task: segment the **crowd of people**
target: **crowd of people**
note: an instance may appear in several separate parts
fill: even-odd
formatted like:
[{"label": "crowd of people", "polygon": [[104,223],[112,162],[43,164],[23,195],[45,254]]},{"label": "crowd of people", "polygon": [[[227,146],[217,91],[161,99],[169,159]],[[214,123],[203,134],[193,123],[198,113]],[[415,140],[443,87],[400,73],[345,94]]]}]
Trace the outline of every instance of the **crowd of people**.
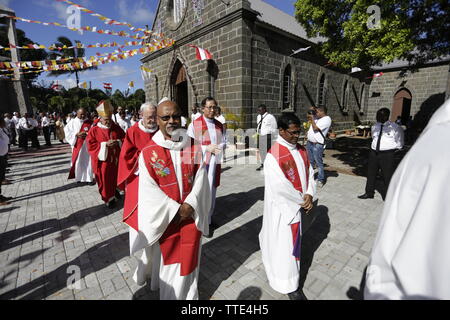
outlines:
[{"label": "crowd of people", "polygon": [[[80,183],[97,184],[100,196],[107,208],[115,208],[118,199],[124,195],[123,222],[129,226],[130,253],[138,262],[133,278],[140,285],[149,284],[152,290],[160,289],[160,299],[198,299],[198,284],[202,237],[210,238],[216,226],[213,221],[216,193],[219,186],[224,152],[227,144],[226,122],[214,97],[206,97],[199,106],[194,105],[188,122],[177,103],[165,98],[157,104],[143,103],[138,115],[130,115],[120,107],[115,111],[109,101],[103,101],[91,115],[83,108],[65,118],[42,113],[36,118],[27,114],[23,117],[6,115],[0,122],[0,179],[4,179],[8,146],[16,141],[12,131],[17,130],[20,140],[30,138],[35,147],[36,131],[41,128],[47,143],[52,132],[61,140],[66,140],[72,148],[72,163],[68,178]],[[300,284],[301,213],[308,214],[313,208],[313,198],[317,189],[327,183],[323,166],[323,156],[328,132],[332,123],[325,107],[311,107],[307,113],[309,128],[304,133],[304,125],[294,113],[284,113],[277,118],[269,113],[265,104],[258,107],[257,128],[260,169],[264,171],[265,187],[263,222],[259,237],[263,263],[270,287],[294,300],[306,300]],[[373,126],[366,192],[360,199],[374,198],[374,181],[380,167],[386,184],[389,185],[393,172],[393,152],[403,147],[403,133],[400,126],[389,120],[389,109],[383,108],[377,112],[377,123]],[[367,292],[368,297],[388,295],[373,279]],[[385,257],[381,256],[386,249],[377,238],[373,263]],[[394,295],[398,296],[402,282],[395,278],[397,287]],[[299,144],[300,135],[306,135],[306,146]],[[2,196],[0,187],[0,202],[7,203],[8,199]],[[318,171],[316,180],[314,166]],[[396,203],[391,196],[388,201]],[[141,256],[134,256],[141,250]]]}]

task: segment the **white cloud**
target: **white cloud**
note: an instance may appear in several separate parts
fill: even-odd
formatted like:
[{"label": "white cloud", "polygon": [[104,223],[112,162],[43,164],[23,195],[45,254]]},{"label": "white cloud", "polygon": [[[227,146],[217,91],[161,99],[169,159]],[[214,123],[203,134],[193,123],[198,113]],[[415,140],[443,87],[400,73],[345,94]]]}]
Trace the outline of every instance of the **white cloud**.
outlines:
[{"label": "white cloud", "polygon": [[9,0],[0,0],[0,6],[4,6],[5,7],[10,8],[9,5],[11,1]]},{"label": "white cloud", "polygon": [[131,71],[124,67],[122,66],[114,65],[112,66],[104,67],[101,69],[88,71],[84,73],[80,73],[80,77],[91,80],[102,80],[122,76],[128,75],[137,72],[135,69],[135,71]]},{"label": "white cloud", "polygon": [[149,8],[148,1],[141,0],[137,1],[132,1],[134,2],[123,0],[119,0],[117,4],[118,8],[118,12],[120,12],[121,20],[125,20],[125,22],[134,23],[144,25],[146,24],[150,26],[153,21],[155,13]]}]

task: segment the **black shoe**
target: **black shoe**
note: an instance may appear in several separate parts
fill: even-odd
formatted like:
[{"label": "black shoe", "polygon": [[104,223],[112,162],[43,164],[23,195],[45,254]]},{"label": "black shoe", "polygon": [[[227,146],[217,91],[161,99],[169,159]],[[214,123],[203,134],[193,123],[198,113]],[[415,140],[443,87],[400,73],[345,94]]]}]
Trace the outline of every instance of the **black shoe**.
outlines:
[{"label": "black shoe", "polygon": [[374,197],[374,195],[369,195],[366,193],[357,197],[360,199],[373,199]]},{"label": "black shoe", "polygon": [[306,296],[304,294],[302,290],[298,290],[288,294],[289,299],[292,300],[304,300],[304,301],[308,300]]},{"label": "black shoe", "polygon": [[111,209],[115,207],[116,203],[116,200],[114,199],[112,200],[106,204],[107,208]]},{"label": "black shoe", "polygon": [[255,170],[258,171],[259,171],[263,169],[263,165],[262,165]]},{"label": "black shoe", "polygon": [[93,181],[88,183],[88,185],[92,186],[96,185],[96,181],[94,179]]},{"label": "black shoe", "polygon": [[13,197],[7,197],[0,195],[0,202],[6,202],[13,199]]}]

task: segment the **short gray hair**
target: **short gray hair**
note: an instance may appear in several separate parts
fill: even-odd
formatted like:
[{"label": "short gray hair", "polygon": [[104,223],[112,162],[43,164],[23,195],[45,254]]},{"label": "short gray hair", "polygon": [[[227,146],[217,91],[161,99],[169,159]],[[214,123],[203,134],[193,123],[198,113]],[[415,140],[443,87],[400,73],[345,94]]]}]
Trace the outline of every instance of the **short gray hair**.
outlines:
[{"label": "short gray hair", "polygon": [[141,113],[145,111],[146,109],[150,109],[152,108],[156,109],[157,107],[154,103],[150,102],[145,102],[147,103],[142,104],[140,110]]}]

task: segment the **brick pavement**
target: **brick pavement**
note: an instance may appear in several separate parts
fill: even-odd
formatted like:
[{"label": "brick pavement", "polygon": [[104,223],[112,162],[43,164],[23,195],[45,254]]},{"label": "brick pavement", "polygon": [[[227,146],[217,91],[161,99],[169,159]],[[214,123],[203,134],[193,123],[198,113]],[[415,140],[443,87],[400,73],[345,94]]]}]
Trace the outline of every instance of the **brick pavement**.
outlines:
[{"label": "brick pavement", "polygon": [[[11,170],[7,177],[15,180],[14,184],[5,186],[3,194],[15,198],[10,205],[0,208],[0,299],[158,299],[158,292],[151,292],[146,286],[140,287],[133,282],[132,276],[136,263],[128,254],[128,238],[127,227],[121,221],[122,209],[109,210],[105,208],[98,193],[97,186],[79,185],[67,179],[70,162],[70,151],[68,147],[56,145],[52,148],[26,154],[14,151]],[[377,228],[378,219],[383,205],[381,197],[377,194],[375,200],[360,200],[355,197],[364,190],[365,178],[335,172],[318,194],[317,208],[305,225],[314,217],[316,218],[303,237],[302,256],[302,279],[306,296],[310,299],[348,299],[359,286]],[[261,228],[264,190],[262,174],[255,171],[256,165],[232,165],[224,164],[222,184],[217,193],[217,209],[215,220],[219,226],[211,239],[203,239],[202,258],[199,283],[200,299],[287,299],[287,295],[281,295],[269,287],[262,263],[257,236]],[[81,276],[75,287],[67,287],[68,281],[78,267]]]}]

